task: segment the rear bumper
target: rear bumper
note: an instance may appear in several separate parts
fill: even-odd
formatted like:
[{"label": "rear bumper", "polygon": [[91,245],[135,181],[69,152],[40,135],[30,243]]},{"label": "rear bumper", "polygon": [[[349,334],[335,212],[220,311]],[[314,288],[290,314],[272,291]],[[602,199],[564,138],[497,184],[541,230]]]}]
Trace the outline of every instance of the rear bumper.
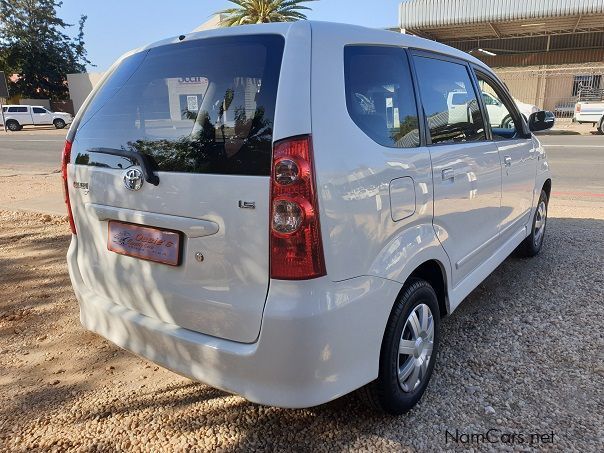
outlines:
[{"label": "rear bumper", "polygon": [[334,399],[356,389],[376,378],[382,337],[391,308],[401,285],[393,281],[372,277],[361,277],[336,283],[325,278],[301,282],[272,281],[265,307],[260,335],[255,343],[245,344],[217,338],[195,332],[145,316],[100,297],[86,288],[79,273],[76,259],[77,237],[73,237],[68,254],[69,273],[80,305],[80,317],[84,327],[99,334],[118,345],[180,374],[230,392],[239,394],[256,403],[293,408],[314,406]]}]

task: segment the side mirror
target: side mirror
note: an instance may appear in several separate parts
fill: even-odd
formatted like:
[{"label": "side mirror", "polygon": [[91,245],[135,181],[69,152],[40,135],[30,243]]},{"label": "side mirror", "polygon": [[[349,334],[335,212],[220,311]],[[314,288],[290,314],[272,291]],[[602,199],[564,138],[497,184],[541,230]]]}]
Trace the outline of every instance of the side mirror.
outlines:
[{"label": "side mirror", "polygon": [[531,114],[528,120],[529,129],[533,132],[546,130],[551,128],[554,126],[555,118],[554,114],[551,112],[542,110]]}]

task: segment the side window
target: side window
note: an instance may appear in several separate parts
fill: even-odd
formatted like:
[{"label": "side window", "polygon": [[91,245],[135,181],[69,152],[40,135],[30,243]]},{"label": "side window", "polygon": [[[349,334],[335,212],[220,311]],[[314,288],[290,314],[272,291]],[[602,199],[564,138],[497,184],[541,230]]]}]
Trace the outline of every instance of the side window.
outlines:
[{"label": "side window", "polygon": [[9,113],[27,113],[27,107],[10,107],[8,110]]},{"label": "side window", "polygon": [[469,73],[465,65],[427,57],[415,56],[414,61],[423,106],[429,129],[432,144],[478,141],[485,140],[485,130],[482,116]]},{"label": "side window", "polygon": [[[501,89],[487,80],[487,79],[477,72],[478,84],[484,98],[490,127],[492,132],[493,139],[497,140],[510,139],[515,138],[517,130],[515,117],[520,120],[515,111],[509,104],[506,97],[501,95]],[[486,101],[487,98],[491,99],[490,103]]]},{"label": "side window", "polygon": [[46,113],[46,110],[42,108],[37,107],[33,107],[33,113],[42,114]]},{"label": "side window", "polygon": [[420,145],[417,110],[407,56],[403,50],[395,47],[363,46],[345,46],[345,84],[347,108],[351,118],[361,130],[378,144],[389,147],[406,148],[416,147]]}]

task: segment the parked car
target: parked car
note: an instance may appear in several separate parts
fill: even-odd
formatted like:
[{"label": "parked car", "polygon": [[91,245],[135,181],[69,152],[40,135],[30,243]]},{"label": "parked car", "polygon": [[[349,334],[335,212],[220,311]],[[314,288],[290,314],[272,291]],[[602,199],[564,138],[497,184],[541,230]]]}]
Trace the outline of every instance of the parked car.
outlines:
[{"label": "parked car", "polygon": [[[17,105],[4,105],[3,111],[7,129],[14,131],[19,131],[26,125],[32,125],[36,126],[43,125],[54,125],[56,129],[61,129],[72,122],[72,114],[61,112],[53,112],[41,106]],[[2,117],[0,114],[0,125],[2,125]]]},{"label": "parked car", "polygon": [[[495,96],[487,92],[482,91],[482,95],[484,104],[488,113],[489,123],[494,127],[501,127],[506,128],[510,126],[513,127],[513,119],[505,105]],[[466,91],[455,91],[448,94],[448,102],[450,115],[455,115],[458,119],[467,117],[468,113],[468,109],[467,100],[474,97],[468,96]],[[514,98],[513,100],[524,119],[528,120],[528,116],[540,110],[536,106],[520,102]]]},{"label": "parked car", "polygon": [[575,104],[574,117],[574,121],[581,123],[591,123],[597,129],[600,134],[604,134],[604,89],[588,89],[586,90],[582,90],[579,96],[579,101]]},{"label": "parked car", "polygon": [[[518,100],[514,98],[515,99],[513,99],[518,109],[524,118],[528,121],[528,119],[532,113],[535,113],[541,110],[539,107],[533,104],[525,103]],[[493,96],[489,94],[490,97],[493,98]],[[486,99],[485,102],[486,104]]]},{"label": "parked car", "polygon": [[[318,405],[358,389],[374,407],[395,415],[416,405],[428,385],[439,348],[442,320],[515,249],[526,257],[538,254],[544,241],[551,177],[545,151],[530,131],[552,127],[544,111],[530,114],[527,124],[504,85],[484,63],[462,51],[418,37],[347,25],[303,21],[216,29],[163,41],[122,57],[83,105],[68,133],[62,166],[72,237],[67,259],[84,326],[118,345],[177,372],[258,403],[292,408]],[[492,127],[477,83],[487,84],[514,120],[507,128]],[[447,97],[460,88],[470,97],[471,115],[456,121],[450,114]]]}]

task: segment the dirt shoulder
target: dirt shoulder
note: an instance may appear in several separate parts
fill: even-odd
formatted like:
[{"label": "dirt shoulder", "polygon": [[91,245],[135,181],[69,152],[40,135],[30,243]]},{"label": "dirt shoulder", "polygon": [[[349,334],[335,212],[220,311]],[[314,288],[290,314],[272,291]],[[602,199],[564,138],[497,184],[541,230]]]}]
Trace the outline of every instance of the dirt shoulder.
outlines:
[{"label": "dirt shoulder", "polygon": [[0,170],[0,209],[5,210],[22,210],[62,216],[66,214],[66,209],[63,194],[62,181],[60,173],[40,174],[19,174]]}]

